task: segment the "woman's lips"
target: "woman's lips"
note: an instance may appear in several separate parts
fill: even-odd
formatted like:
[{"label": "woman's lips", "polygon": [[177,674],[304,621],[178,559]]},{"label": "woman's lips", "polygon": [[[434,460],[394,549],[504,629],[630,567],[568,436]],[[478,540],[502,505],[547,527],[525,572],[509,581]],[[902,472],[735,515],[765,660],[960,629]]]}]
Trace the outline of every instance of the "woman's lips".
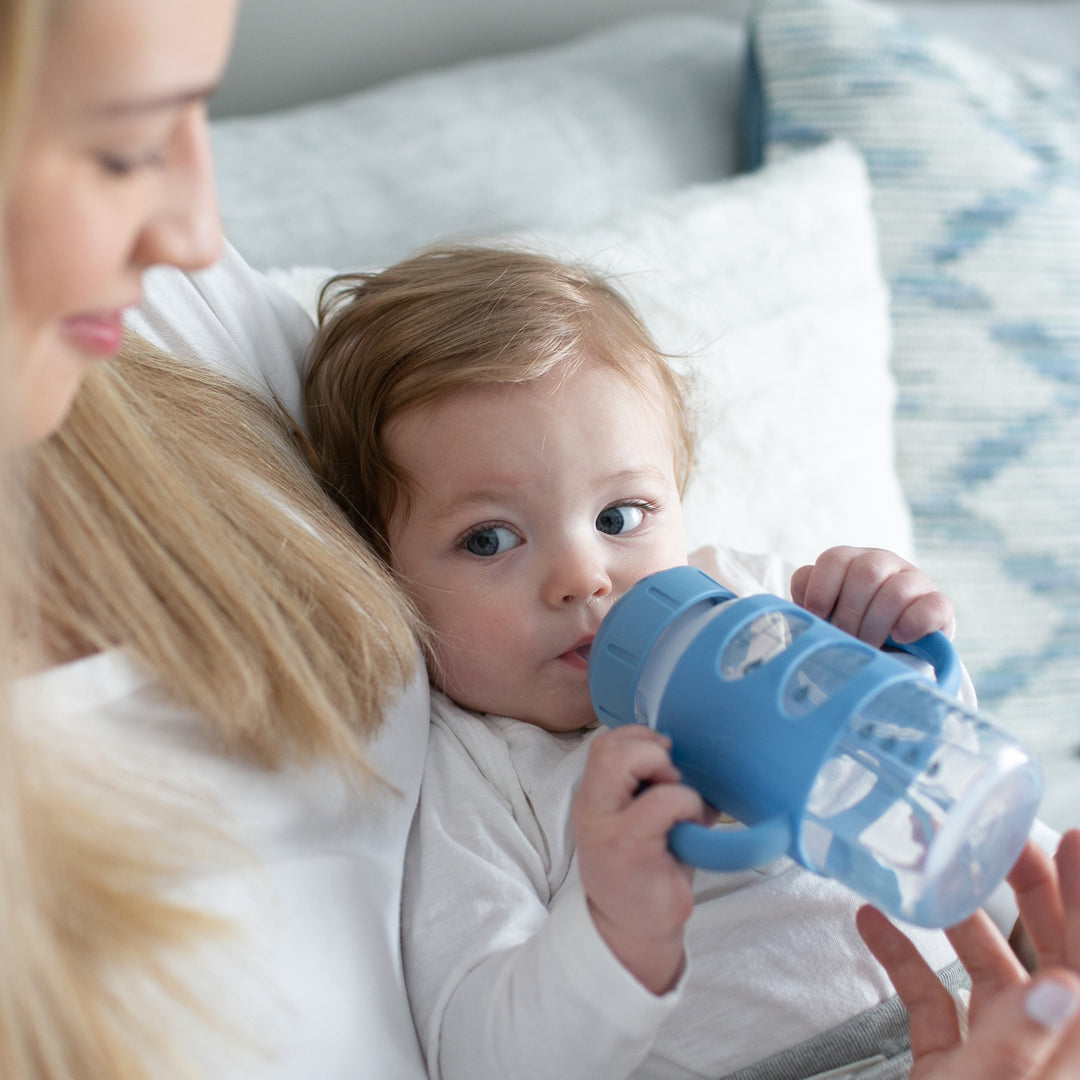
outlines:
[{"label": "woman's lips", "polygon": [[77,315],[63,320],[62,325],[64,336],[82,350],[103,357],[108,357],[116,354],[122,344],[124,331],[122,309],[112,311]]}]

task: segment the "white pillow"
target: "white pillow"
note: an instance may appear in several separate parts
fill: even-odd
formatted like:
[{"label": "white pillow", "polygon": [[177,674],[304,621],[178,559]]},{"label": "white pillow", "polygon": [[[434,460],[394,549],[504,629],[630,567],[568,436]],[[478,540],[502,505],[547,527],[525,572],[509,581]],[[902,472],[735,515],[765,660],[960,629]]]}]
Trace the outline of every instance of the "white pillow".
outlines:
[{"label": "white pillow", "polygon": [[590,222],[646,196],[735,172],[737,104],[745,32],[740,24],[702,15],[667,15],[628,21],[559,46],[464,63],[440,71],[424,72],[337,99],[264,115],[216,121],[213,127],[215,170],[227,236],[256,268],[302,264],[367,266],[391,263],[436,237],[460,230],[489,232]]},{"label": "white pillow", "polygon": [[[645,320],[663,350],[686,357],[680,364],[695,374],[701,405],[702,434],[697,474],[686,502],[689,544],[720,542],[745,550],[778,552],[801,563],[836,543],[883,546],[911,554],[909,515],[894,472],[891,417],[895,390],[888,369],[888,297],[879,270],[867,179],[861,159],[847,145],[833,144],[743,178],[690,188],[645,202],[590,227],[503,236],[498,242],[540,250],[609,270]],[[271,275],[309,306],[326,270],[295,268]]]},{"label": "white pillow", "polygon": [[[1022,734],[1044,757],[1080,757],[1077,718],[1080,703],[1080,115],[1080,57],[1063,67],[992,55],[923,29],[903,8],[854,0],[768,0],[757,5],[754,29],[755,127],[770,161],[828,139],[845,138],[860,149],[869,165],[884,273],[892,288],[893,370],[899,384],[898,471],[912,507],[921,565],[956,603],[959,645],[979,692],[981,706]],[[1080,4],[1063,4],[1053,10],[1080,15]]]}]

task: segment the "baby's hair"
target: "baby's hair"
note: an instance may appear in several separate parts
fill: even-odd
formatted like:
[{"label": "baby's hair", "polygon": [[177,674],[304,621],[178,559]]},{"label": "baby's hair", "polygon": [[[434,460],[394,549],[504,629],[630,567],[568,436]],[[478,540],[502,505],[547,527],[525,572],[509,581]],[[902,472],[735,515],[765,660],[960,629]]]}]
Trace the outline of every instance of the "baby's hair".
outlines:
[{"label": "baby's hair", "polygon": [[684,385],[627,301],[596,271],[526,251],[466,246],[431,248],[380,272],[337,275],[324,286],[319,301],[319,328],[310,352],[304,382],[306,418],[325,485],[380,556],[390,562],[386,528],[396,511],[408,509],[411,479],[390,459],[385,444],[386,425],[395,418],[480,385],[529,383],[555,370],[569,375],[583,363],[601,364],[620,373],[652,402],[659,387],[669,426],[680,495],[688,484],[695,443]]}]

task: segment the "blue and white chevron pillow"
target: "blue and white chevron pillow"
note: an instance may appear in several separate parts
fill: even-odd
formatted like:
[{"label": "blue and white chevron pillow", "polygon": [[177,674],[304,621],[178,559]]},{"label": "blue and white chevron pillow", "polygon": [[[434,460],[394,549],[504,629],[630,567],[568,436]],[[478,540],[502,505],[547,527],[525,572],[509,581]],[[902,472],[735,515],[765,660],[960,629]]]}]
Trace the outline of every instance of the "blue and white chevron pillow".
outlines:
[{"label": "blue and white chevron pillow", "polygon": [[1080,73],[1013,58],[994,58],[925,31],[896,9],[862,0],[758,0],[750,39],[744,143],[761,163],[839,136],[859,148],[869,167],[884,270],[890,289],[894,339],[892,366],[898,383],[897,464],[912,509],[919,562],[958,604],[958,645],[974,677],[982,705],[1020,732],[1045,756],[1075,755],[1080,744]]}]

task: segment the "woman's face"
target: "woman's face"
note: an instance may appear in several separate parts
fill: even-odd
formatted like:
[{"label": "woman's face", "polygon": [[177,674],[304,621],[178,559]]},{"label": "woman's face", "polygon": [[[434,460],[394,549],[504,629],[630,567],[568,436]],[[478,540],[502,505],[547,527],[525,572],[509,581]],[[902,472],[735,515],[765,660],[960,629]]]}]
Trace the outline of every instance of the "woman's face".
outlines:
[{"label": "woman's face", "polygon": [[123,311],[140,302],[142,271],[160,262],[191,270],[215,261],[222,240],[212,183],[205,101],[221,76],[231,43],[237,0],[60,0],[46,49],[39,91],[31,107],[26,141],[16,163],[10,197],[6,208],[15,354],[15,431],[3,434],[3,443],[17,446],[43,437],[60,425],[89,366],[114,354],[120,345]]}]

